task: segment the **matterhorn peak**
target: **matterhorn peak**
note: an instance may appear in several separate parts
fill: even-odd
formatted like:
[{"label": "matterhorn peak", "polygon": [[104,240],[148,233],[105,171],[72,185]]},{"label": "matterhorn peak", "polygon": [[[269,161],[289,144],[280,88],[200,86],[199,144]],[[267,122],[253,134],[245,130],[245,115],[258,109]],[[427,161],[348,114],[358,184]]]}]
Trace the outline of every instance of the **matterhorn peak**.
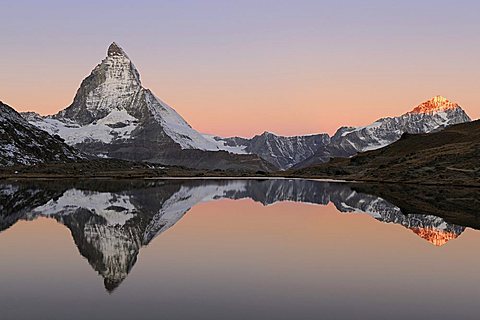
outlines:
[{"label": "matterhorn peak", "polygon": [[123,56],[128,58],[128,57],[122,48],[119,46],[114,42],[112,42],[108,48],[107,53],[108,56]]},{"label": "matterhorn peak", "polygon": [[453,109],[460,108],[460,106],[456,103],[450,101],[446,98],[442,96],[438,95],[429,100],[424,102],[416,107],[412,110],[412,113],[428,113],[439,112],[448,110]]}]

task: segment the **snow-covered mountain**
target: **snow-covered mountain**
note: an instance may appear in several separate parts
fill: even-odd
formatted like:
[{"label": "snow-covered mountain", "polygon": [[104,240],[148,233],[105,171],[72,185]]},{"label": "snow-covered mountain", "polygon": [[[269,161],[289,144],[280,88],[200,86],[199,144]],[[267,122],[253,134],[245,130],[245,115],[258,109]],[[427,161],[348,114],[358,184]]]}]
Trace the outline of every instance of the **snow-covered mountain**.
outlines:
[{"label": "snow-covered mountain", "polygon": [[451,102],[442,96],[437,96],[417,106],[411,111],[400,116],[382,118],[367,126],[359,127],[343,127],[339,129],[330,140],[330,143],[319,148],[314,154],[302,162],[295,165],[294,168],[303,168],[312,165],[325,162],[334,157],[350,157],[360,152],[378,149],[386,146],[398,140],[404,132],[412,134],[427,133],[441,130],[450,125],[471,121],[469,117],[465,112],[458,104]]},{"label": "snow-covered mountain", "polygon": [[256,155],[237,154],[229,153],[233,149],[209,137],[201,134],[195,130],[172,108],[158,98],[149,90],[142,86],[139,73],[125,52],[117,44],[113,43],[108,47],[107,56],[82,82],[71,105],[53,116],[42,117],[34,113],[25,113],[24,116],[34,125],[50,133],[59,135],[70,145],[84,152],[98,156],[134,160],[142,160],[170,165],[181,165],[204,169],[242,169],[267,170],[272,168]]},{"label": "snow-covered mountain", "polygon": [[30,165],[47,162],[72,161],[80,158],[79,153],[66,144],[57,136],[53,136],[29,123],[18,113],[13,109],[0,101],[0,165],[5,166],[18,164],[25,165]]},{"label": "snow-covered mountain", "polygon": [[458,104],[450,102],[445,97],[437,96],[415,107],[412,111],[398,117],[389,117],[380,119],[367,126],[359,127],[342,127],[331,137],[327,134],[287,137],[265,132],[250,139],[239,137],[224,138],[214,137],[215,141],[222,142],[225,146],[234,147],[243,152],[257,155],[283,170],[291,168],[301,168],[311,165],[328,161],[331,157],[349,157],[361,152],[381,148],[398,140],[404,132],[413,133],[426,133],[442,129],[454,124],[470,121],[469,117]]},{"label": "snow-covered mountain", "polygon": [[215,137],[214,139],[220,142],[223,142],[225,146],[231,147],[235,147],[247,153],[255,154],[273,164],[280,169],[284,170],[289,168],[297,163],[301,162],[314,154],[320,148],[326,145],[330,142],[330,137],[326,134],[322,134],[299,136],[281,136],[265,131],[262,135],[257,135],[250,139],[238,137],[225,138]]}]

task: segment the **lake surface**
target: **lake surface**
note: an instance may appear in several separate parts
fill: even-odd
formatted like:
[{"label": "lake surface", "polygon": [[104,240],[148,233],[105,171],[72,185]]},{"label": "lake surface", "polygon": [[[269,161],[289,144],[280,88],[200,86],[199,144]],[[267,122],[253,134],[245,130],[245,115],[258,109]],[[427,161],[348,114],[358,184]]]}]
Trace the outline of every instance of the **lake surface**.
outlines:
[{"label": "lake surface", "polygon": [[478,319],[480,295],[480,219],[479,190],[405,186],[349,184],[303,180],[173,180],[115,181],[74,181],[0,182],[0,319],[363,319]]}]

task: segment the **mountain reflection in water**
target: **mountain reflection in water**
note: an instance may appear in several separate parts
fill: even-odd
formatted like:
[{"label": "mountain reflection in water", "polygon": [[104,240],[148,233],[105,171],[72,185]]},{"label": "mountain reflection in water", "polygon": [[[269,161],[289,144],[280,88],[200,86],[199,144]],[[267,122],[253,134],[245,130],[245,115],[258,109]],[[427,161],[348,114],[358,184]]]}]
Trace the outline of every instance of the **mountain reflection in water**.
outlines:
[{"label": "mountain reflection in water", "polygon": [[[432,190],[421,200],[417,199],[420,193],[410,188],[409,192],[414,192],[420,213],[416,214],[413,208],[403,209],[386,200],[389,195],[398,202],[403,202],[398,197],[399,192],[390,191],[385,187],[358,185],[307,180],[162,180],[140,181],[97,181],[68,183],[56,181],[0,183],[0,231],[5,230],[20,220],[32,220],[42,216],[52,218],[69,228],[80,253],[103,278],[106,290],[113,291],[126,278],[136,261],[140,248],[149,244],[154,238],[174,225],[196,204],[219,199],[249,199],[266,205],[287,201],[325,205],[332,203],[339,212],[352,214],[359,213],[367,214],[381,222],[398,224],[410,229],[420,237],[436,246],[441,246],[460,235],[467,226],[476,228],[476,216],[472,217],[478,194],[474,192],[473,197],[472,208],[457,206],[457,212],[442,217],[442,201],[431,196]],[[470,193],[459,189],[457,199],[465,199],[465,192]],[[455,198],[455,192],[449,192],[450,197],[447,202]],[[383,197],[372,195],[381,192]]]}]

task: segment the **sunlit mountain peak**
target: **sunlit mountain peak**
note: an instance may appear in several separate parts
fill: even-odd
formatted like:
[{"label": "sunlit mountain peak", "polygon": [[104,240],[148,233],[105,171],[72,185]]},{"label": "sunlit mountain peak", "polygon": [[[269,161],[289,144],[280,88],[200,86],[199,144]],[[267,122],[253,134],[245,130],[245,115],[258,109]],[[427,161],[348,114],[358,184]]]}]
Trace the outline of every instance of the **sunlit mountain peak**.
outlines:
[{"label": "sunlit mountain peak", "polygon": [[456,103],[452,102],[443,96],[438,95],[429,100],[424,102],[416,107],[412,110],[412,113],[428,113],[439,112],[448,110],[453,109],[460,108],[460,106]]}]

